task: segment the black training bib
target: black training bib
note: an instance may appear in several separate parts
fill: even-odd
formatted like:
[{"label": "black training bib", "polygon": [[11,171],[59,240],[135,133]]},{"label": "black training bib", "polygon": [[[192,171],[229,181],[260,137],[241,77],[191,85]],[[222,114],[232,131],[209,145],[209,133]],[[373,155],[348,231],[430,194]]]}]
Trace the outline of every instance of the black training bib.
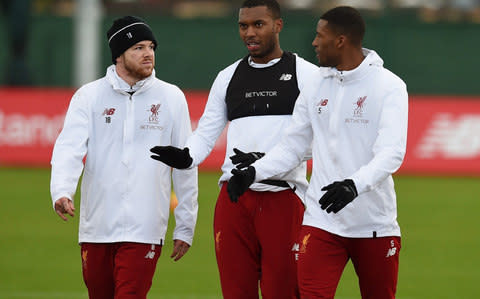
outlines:
[{"label": "black training bib", "polygon": [[269,67],[263,68],[255,68],[249,65],[247,55],[238,65],[231,79],[226,93],[227,115],[230,121],[239,118],[251,116],[268,115],[291,115],[297,98],[299,94],[298,84],[296,74],[296,58],[291,52],[284,52],[279,62]]}]

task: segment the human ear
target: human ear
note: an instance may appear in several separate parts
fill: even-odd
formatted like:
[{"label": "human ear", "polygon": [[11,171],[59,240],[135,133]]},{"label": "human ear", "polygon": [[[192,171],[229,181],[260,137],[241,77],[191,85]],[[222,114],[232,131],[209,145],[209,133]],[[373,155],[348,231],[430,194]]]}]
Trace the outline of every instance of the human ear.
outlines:
[{"label": "human ear", "polygon": [[274,21],[275,27],[275,33],[280,33],[283,28],[283,19],[279,18]]},{"label": "human ear", "polygon": [[345,45],[346,41],[346,39],[345,35],[339,35],[338,37],[337,35],[336,42],[335,40],[336,46],[337,48],[341,48]]}]

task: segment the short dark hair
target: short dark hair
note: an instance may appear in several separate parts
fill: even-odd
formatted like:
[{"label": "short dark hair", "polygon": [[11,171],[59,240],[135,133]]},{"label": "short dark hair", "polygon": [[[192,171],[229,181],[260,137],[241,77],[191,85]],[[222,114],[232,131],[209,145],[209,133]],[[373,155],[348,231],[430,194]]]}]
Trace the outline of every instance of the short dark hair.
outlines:
[{"label": "short dark hair", "polygon": [[242,5],[241,8],[250,8],[260,6],[266,6],[268,10],[270,10],[274,19],[278,19],[281,18],[281,11],[279,3],[275,0],[245,0]]},{"label": "short dark hair", "polygon": [[326,12],[319,18],[328,21],[327,27],[328,26],[338,33],[344,35],[348,36],[352,43],[361,45],[365,32],[365,23],[363,19],[358,10],[352,7],[346,6],[338,6]]}]

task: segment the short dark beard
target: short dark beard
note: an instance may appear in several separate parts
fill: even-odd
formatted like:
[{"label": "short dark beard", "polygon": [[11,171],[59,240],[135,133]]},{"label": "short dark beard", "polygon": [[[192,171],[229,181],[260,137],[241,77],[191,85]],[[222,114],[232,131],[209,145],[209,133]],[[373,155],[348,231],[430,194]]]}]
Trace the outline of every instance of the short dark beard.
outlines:
[{"label": "short dark beard", "polygon": [[129,65],[125,59],[124,67],[125,69],[129,74],[129,75],[139,80],[142,80],[149,77],[152,74],[153,68],[149,71],[141,68],[135,68]]},{"label": "short dark beard", "polygon": [[277,47],[275,40],[275,35],[273,35],[271,39],[266,43],[266,47],[264,51],[260,52],[260,53],[255,55],[251,53],[250,52],[251,57],[256,58],[260,58],[258,59],[264,58],[268,56],[275,51],[276,45]]},{"label": "short dark beard", "polygon": [[318,63],[320,67],[335,67],[339,65],[339,61],[338,57],[334,57],[330,56],[331,57],[326,57],[325,61],[320,61],[319,59]]}]

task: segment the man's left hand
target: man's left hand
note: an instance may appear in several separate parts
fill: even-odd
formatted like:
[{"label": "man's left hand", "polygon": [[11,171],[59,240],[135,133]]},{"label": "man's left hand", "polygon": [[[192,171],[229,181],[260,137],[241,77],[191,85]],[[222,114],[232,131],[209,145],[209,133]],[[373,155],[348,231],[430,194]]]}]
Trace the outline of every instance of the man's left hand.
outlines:
[{"label": "man's left hand", "polygon": [[238,198],[246,191],[247,191],[250,185],[254,182],[255,178],[255,168],[250,165],[247,169],[241,170],[235,168],[230,172],[234,175],[230,179],[227,186],[227,190],[230,197],[230,200],[234,203],[238,202]]},{"label": "man's left hand", "polygon": [[356,197],[358,196],[358,192],[352,179],[347,179],[343,181],[336,181],[333,183],[322,188],[321,191],[328,191],[320,198],[319,203],[322,209],[328,213],[332,212],[337,213],[342,209]]}]

